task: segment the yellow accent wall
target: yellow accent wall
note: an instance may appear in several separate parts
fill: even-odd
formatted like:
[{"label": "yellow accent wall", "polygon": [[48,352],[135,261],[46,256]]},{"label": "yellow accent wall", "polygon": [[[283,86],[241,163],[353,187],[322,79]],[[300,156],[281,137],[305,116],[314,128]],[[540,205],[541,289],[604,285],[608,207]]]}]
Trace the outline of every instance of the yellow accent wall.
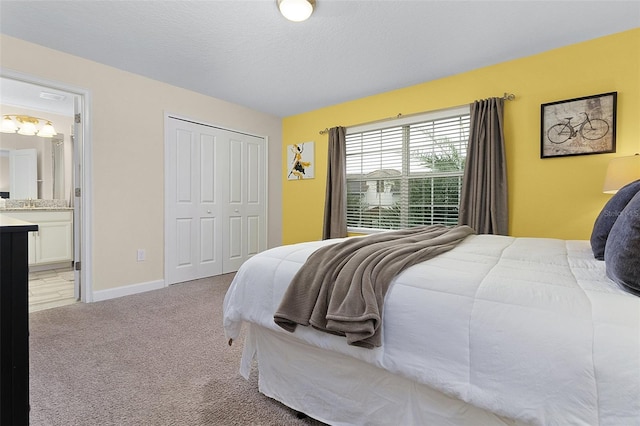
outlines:
[{"label": "yellow accent wall", "polygon": [[[505,132],[508,174],[510,235],[570,239],[589,239],[595,218],[610,196],[602,193],[602,185],[608,161],[612,158],[640,152],[640,28],[639,28],[444,78],[288,117],[283,120],[282,176],[283,226],[283,244],[321,239],[322,230],[327,162],[327,135],[320,135],[319,131],[328,127],[355,125],[397,116],[447,108],[470,103],[477,99],[501,96],[506,92],[515,94],[515,100],[505,102]],[[617,153],[540,159],[540,104],[617,91]],[[287,181],[286,145],[315,140],[315,178],[301,181]]]}]

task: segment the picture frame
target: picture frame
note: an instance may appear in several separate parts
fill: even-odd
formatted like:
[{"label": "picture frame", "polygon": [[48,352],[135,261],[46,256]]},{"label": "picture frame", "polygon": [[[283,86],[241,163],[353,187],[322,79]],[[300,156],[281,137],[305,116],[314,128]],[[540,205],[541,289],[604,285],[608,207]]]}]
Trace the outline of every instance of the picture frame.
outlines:
[{"label": "picture frame", "polygon": [[313,179],[315,174],[315,160],[314,156],[315,152],[314,142],[310,141],[287,145],[287,180],[300,180]]},{"label": "picture frame", "polygon": [[617,92],[610,92],[600,94],[541,104],[541,158],[548,158],[616,152],[616,122]]}]

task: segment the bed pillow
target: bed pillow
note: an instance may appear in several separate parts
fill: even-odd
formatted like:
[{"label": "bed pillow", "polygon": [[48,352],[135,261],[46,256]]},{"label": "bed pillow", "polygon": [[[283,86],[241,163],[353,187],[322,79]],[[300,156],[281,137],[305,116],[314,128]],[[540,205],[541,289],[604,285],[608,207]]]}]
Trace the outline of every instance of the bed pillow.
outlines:
[{"label": "bed pillow", "polygon": [[595,258],[599,260],[604,260],[605,247],[609,233],[620,213],[626,206],[636,193],[640,192],[640,179],[626,185],[617,192],[606,204],[595,221],[590,240],[593,253]]},{"label": "bed pillow", "polygon": [[635,294],[640,295],[640,192],[638,192],[622,211],[610,231],[605,248],[605,254],[606,272],[607,276],[620,285],[621,285]]}]

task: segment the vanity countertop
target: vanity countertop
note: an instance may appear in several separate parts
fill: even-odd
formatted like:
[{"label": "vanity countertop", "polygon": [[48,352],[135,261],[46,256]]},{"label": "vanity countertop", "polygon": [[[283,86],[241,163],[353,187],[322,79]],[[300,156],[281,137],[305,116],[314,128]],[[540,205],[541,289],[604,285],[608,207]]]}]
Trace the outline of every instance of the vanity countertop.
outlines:
[{"label": "vanity countertop", "polygon": [[66,211],[73,210],[73,207],[8,207],[6,208],[0,208],[0,213],[7,212],[20,212],[39,211],[37,212],[46,211]]}]

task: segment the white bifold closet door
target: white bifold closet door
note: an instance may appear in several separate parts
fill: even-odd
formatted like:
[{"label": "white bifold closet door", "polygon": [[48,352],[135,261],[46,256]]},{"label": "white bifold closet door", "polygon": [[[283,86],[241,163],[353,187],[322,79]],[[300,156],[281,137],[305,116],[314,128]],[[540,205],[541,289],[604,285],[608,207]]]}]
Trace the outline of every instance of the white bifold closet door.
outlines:
[{"label": "white bifold closet door", "polygon": [[266,139],[259,137],[175,118],[168,116],[166,125],[165,148],[165,264],[165,281],[170,284],[236,271],[245,260],[266,248]]}]

